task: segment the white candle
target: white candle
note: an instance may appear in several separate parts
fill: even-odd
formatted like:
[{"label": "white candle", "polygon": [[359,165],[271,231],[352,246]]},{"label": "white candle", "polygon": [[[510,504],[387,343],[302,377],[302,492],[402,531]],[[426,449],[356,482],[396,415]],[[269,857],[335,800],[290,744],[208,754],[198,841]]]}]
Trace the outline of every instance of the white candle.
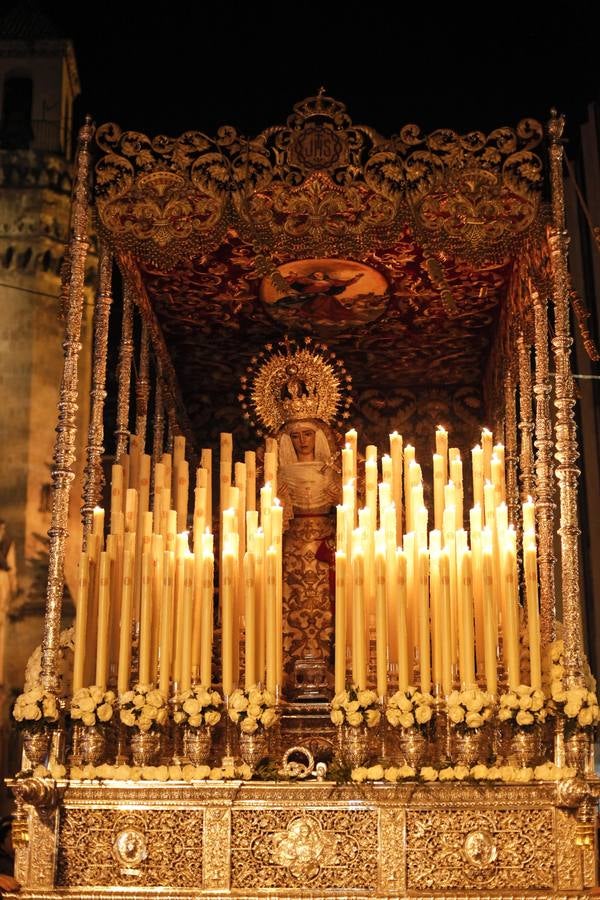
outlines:
[{"label": "white candle", "polygon": [[129,687],[130,672],[131,666],[132,622],[133,581],[134,565],[133,554],[128,550],[124,550],[123,557],[123,582],[119,644],[119,657],[117,681],[119,694],[126,692]]},{"label": "white candle", "polygon": [[345,689],[346,675],[346,554],[344,550],[337,550],[336,555],[336,578],[335,611],[335,690],[336,694]]},{"label": "white candle", "polygon": [[396,513],[396,543],[398,542],[402,533],[402,511],[403,489],[403,437],[395,430],[390,436],[390,453],[392,461],[392,494],[395,505]]},{"label": "white candle", "polygon": [[388,635],[386,599],[386,568],[385,545],[377,549],[375,556],[376,613],[376,675],[377,693],[380,698],[385,698],[387,691],[387,657]]},{"label": "white candle", "polygon": [[396,552],[397,616],[398,656],[398,686],[400,691],[405,691],[410,684],[409,663],[409,653],[407,619],[407,566],[406,553],[399,547]]},{"label": "white candle", "polygon": [[245,621],[245,687],[247,691],[257,682],[256,663],[256,607],[255,584],[255,559],[252,553],[247,552],[244,557],[244,599]]},{"label": "white candle", "polygon": [[367,681],[366,646],[365,573],[364,558],[362,547],[358,546],[354,549],[352,562],[353,578],[353,632],[356,636],[355,642],[355,657],[353,661],[353,681],[359,690],[365,690]]},{"label": "white candle", "polygon": [[214,580],[214,556],[211,550],[202,550],[202,577],[201,622],[200,676],[201,683],[208,687],[212,681],[212,657],[213,635],[213,602]]},{"label": "white candle", "polygon": [[84,673],[86,650],[86,632],[88,620],[89,572],[89,555],[85,552],[81,552],[78,573],[78,587],[74,647],[73,678],[73,695],[84,686]]}]

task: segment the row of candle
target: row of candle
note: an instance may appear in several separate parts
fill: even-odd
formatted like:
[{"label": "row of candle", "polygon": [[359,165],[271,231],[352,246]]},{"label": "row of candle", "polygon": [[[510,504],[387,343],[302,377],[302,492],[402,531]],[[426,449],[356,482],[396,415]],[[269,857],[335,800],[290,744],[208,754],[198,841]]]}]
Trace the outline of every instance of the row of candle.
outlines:
[{"label": "row of candle", "polygon": [[[497,693],[499,643],[509,686],[516,687],[521,680],[519,640],[519,589],[515,527],[509,525],[505,498],[504,447],[493,444],[491,432],[484,428],[481,444],[471,450],[474,504],[469,514],[470,532],[463,528],[463,470],[459,450],[448,447],[446,430],[438,428],[433,462],[434,528],[428,533],[429,512],[424,502],[422,474],[411,446],[402,447],[401,435],[390,435],[390,453],[381,459],[382,482],[377,483],[377,447],[367,447],[365,465],[365,508],[356,510],[356,432],[350,432],[342,454],[343,502],[337,509],[335,690],[342,690],[347,678],[347,656],[351,657],[352,680],[361,688],[367,685],[371,622],[375,623],[376,685],[379,696],[387,694],[390,667],[397,667],[399,688],[406,688],[418,672],[422,689],[428,691],[434,685],[447,694],[457,682],[464,687],[484,682],[491,693]],[[523,506],[523,553],[530,652],[530,678],[534,688],[541,685],[540,644],[534,506],[530,498]]]},{"label": "row of candle", "polygon": [[[396,433],[390,435],[390,453],[382,456],[379,484],[377,447],[367,447],[364,465],[365,507],[357,509],[358,468],[357,433],[350,429],[342,452],[343,502],[337,509],[335,684],[340,691],[349,676],[362,687],[367,683],[371,624],[375,626],[377,689],[381,697],[388,691],[390,669],[397,668],[399,686],[408,686],[418,672],[423,690],[435,684],[447,693],[458,680],[465,686],[484,680],[491,693],[496,693],[499,635],[510,685],[519,684],[518,585],[515,531],[507,522],[503,450],[484,429],[481,445],[472,450],[473,493],[476,501],[469,514],[470,534],[463,529],[463,475],[459,451],[448,447],[446,431],[438,427],[433,463],[435,528],[428,533],[429,513],[424,502],[422,474],[413,449]],[[139,626],[139,679],[156,682],[166,694],[172,682],[188,687],[193,676],[210,684],[212,652],[214,545],[212,533],[212,451],[203,449],[194,492],[193,550],[187,536],[189,477],[184,438],[175,438],[173,457],[166,453],[154,468],[152,506],[150,511],[150,457],[140,453],[136,440],[112,473],[110,531],[104,546],[104,512],[95,510],[93,531],[81,559],[76,634],[74,688],[90,683],[106,684],[114,665],[119,689],[124,691],[131,678],[131,634]],[[221,533],[219,591],[222,632],[221,677],[226,695],[239,683],[241,622],[245,624],[245,684],[264,681],[272,691],[281,687],[283,670],[282,509],[274,494],[277,482],[277,442],[268,438],[264,460],[265,484],[256,510],[256,459],[247,451],[244,463],[233,463],[232,435],[222,434],[219,467]],[[530,639],[532,684],[539,682],[539,614],[537,610],[537,571],[533,503],[523,505],[523,553]]]},{"label": "row of candle", "polygon": [[[86,684],[106,685],[115,671],[118,690],[123,693],[131,682],[132,634],[139,633],[138,678],[143,683],[156,682],[166,696],[172,684],[185,691],[194,677],[206,685],[211,683],[214,598],[214,540],[212,532],[211,450],[203,450],[194,493],[192,550],[185,529],[188,518],[189,468],[184,456],[185,440],[175,437],[173,456],[166,453],[154,468],[152,510],[150,504],[151,457],[139,453],[135,438],[131,440],[130,452],[112,468],[110,530],[104,543],[104,509],[95,508],[92,532],[80,557],[73,685],[74,691]],[[240,621],[245,621],[245,686],[264,681],[275,691],[281,682],[282,587],[281,568],[282,511],[269,483],[260,490],[260,510],[256,510],[256,454],[246,452],[244,463],[233,463],[231,434],[222,434],[219,467],[221,514],[220,616],[222,628],[221,677],[226,695],[238,684]],[[265,456],[265,467],[276,480],[276,442],[272,442]]]}]

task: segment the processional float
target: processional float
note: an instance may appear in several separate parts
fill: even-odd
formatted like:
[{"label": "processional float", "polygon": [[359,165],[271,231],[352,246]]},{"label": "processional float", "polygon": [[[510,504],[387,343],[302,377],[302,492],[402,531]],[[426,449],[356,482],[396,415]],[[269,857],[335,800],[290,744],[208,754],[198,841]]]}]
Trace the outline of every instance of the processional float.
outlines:
[{"label": "processional float", "polygon": [[[543,129],[531,119],[489,134],[423,133],[408,125],[390,140],[350,121],[343,105],[322,94],[298,104],[287,123],[246,140],[233,129],[155,138],[87,122],[80,131],[65,298],[66,334],[53,472],[54,494],[41,670],[15,704],[14,716],[24,733],[23,771],[9,782],[18,803],[14,831],[17,875],[26,896],[152,896],[159,887],[170,896],[468,896],[582,895],[597,883],[593,735],[598,716],[595,684],[585,658],[579,580],[578,474],[562,170],[562,119],[553,114],[547,130],[548,178],[542,161]],[[75,428],[84,268],[92,226],[99,245],[89,429],[81,452]],[[68,545],[66,524],[75,453],[86,452],[81,547]],[[66,553],[79,555],[75,628],[60,631]],[[116,384],[116,403],[105,404],[109,383]],[[113,267],[124,289],[113,299]],[[109,361],[117,344],[116,378]]]}]

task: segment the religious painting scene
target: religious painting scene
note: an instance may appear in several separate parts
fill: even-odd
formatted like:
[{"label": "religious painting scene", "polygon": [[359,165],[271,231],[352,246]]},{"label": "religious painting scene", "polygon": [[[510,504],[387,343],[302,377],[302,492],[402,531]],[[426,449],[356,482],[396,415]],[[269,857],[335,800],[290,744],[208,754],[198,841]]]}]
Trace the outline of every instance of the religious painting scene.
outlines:
[{"label": "religious painting scene", "polygon": [[[595,418],[595,299],[584,292],[591,238],[575,229],[591,215],[565,148],[565,117],[559,112],[470,133],[407,123],[390,135],[354,121],[351,105],[320,89],[250,135],[230,124],[167,136],[84,119],[71,146],[72,108],[80,89],[72,45],[40,30],[37,47],[44,85],[60,70],[61,127],[41,129],[20,67],[29,39],[17,14],[0,21],[2,94],[0,267],[7,328],[0,333],[0,390],[6,389],[0,486],[0,673],[2,677],[4,806],[13,846],[0,889],[24,898],[276,897],[584,897],[598,891],[597,659],[600,640],[592,600],[600,554],[594,553],[599,472]],[[586,178],[600,190],[598,157]]]}]

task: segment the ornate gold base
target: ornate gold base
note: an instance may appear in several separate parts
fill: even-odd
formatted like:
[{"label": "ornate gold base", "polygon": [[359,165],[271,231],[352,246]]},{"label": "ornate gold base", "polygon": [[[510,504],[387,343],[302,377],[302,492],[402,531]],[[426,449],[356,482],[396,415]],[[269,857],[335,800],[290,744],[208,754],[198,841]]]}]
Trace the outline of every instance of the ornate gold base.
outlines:
[{"label": "ornate gold base", "polygon": [[551,898],[585,896],[597,884],[595,832],[590,827],[590,795],[585,782],[514,785],[400,783],[338,786],[331,782],[300,784],[223,782],[189,784],[148,782],[61,782],[37,782],[27,796],[22,789],[16,837],[16,876],[23,886],[20,898],[68,897],[86,900],[103,896],[119,898],[254,897],[368,898],[437,897]]}]

